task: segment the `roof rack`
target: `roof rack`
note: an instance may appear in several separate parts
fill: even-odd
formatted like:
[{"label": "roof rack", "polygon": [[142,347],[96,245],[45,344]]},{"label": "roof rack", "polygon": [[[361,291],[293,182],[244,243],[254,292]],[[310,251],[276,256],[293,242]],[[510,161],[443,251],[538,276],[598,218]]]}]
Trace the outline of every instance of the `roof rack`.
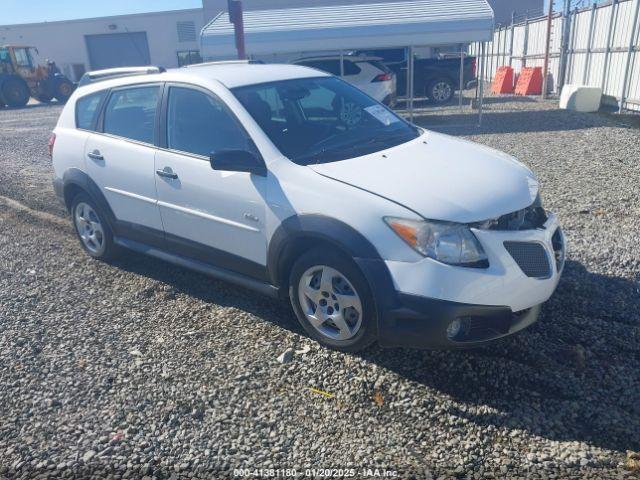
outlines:
[{"label": "roof rack", "polygon": [[164,67],[156,66],[136,66],[134,67],[122,67],[99,70],[87,72],[83,75],[78,83],[78,87],[115,78],[138,75],[155,74],[167,71]]},{"label": "roof rack", "polygon": [[243,64],[264,64],[264,62],[260,60],[255,60],[247,59],[241,60],[231,60],[211,61],[186,65],[181,68],[192,68],[208,66],[215,65],[220,65]]}]

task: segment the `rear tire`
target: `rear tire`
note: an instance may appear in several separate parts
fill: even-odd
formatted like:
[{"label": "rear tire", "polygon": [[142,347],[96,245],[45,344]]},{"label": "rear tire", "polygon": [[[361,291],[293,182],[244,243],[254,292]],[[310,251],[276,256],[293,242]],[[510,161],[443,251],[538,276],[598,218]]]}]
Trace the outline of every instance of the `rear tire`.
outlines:
[{"label": "rear tire", "polygon": [[13,108],[22,107],[28,103],[30,96],[30,92],[28,86],[22,78],[14,76],[7,78],[2,85],[2,93],[4,100],[8,106]]},{"label": "rear tire", "polygon": [[353,260],[345,255],[325,248],[317,248],[303,254],[295,261],[290,273],[289,286],[289,295],[292,306],[298,320],[309,336],[323,345],[333,349],[349,352],[359,351],[373,343],[377,336],[377,316],[374,302],[368,282]]},{"label": "rear tire", "polygon": [[74,85],[68,79],[64,78],[57,81],[54,95],[57,100],[62,103],[66,103],[66,102],[74,91]]},{"label": "rear tire", "polygon": [[453,83],[448,78],[442,77],[434,80],[428,84],[426,93],[431,102],[438,105],[446,104],[453,98],[455,90]]},{"label": "rear tire", "polygon": [[104,214],[93,200],[86,193],[80,193],[73,198],[71,209],[71,214],[74,228],[83,248],[88,255],[99,260],[109,260],[115,257],[118,253],[118,249],[114,242],[113,234]]}]

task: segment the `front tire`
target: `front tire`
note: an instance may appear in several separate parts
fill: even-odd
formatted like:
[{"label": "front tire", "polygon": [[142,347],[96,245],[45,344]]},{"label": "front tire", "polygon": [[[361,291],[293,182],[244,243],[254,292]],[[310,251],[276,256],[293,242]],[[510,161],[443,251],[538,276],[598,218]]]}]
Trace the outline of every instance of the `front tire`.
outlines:
[{"label": "front tire", "polygon": [[69,98],[74,90],[74,85],[68,79],[64,78],[56,82],[55,94],[54,95],[57,100],[62,103],[66,103]]},{"label": "front tire", "polygon": [[305,253],[296,260],[290,272],[289,287],[289,295],[293,309],[299,321],[309,336],[325,346],[342,351],[355,352],[363,349],[375,341],[377,334],[376,323],[377,319],[374,301],[367,281],[353,260],[337,252],[322,248],[318,248]]},{"label": "front tire", "polygon": [[117,253],[117,247],[114,242],[112,231],[103,213],[92,199],[84,193],[80,193],[74,198],[72,203],[71,212],[74,228],[83,248],[88,255],[94,258],[102,260],[108,260],[114,258]]}]

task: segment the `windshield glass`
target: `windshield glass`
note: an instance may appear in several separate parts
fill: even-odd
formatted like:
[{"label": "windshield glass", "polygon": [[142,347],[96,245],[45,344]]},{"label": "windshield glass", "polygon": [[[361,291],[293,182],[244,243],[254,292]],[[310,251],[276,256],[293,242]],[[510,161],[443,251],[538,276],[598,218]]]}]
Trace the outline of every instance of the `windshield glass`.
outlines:
[{"label": "windshield glass", "polygon": [[359,156],[389,148],[414,139],[419,135],[419,130],[351,85],[335,77],[320,77],[288,80],[240,87],[231,90],[280,151],[294,162],[303,165],[336,161]]}]

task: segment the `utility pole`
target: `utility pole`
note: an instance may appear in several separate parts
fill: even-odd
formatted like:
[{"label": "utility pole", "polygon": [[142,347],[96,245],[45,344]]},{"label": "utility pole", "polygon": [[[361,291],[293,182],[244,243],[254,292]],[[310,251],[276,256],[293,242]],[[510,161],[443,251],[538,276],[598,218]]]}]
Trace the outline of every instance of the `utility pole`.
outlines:
[{"label": "utility pole", "polygon": [[546,42],[544,59],[543,70],[543,79],[542,90],[541,94],[543,99],[547,98],[548,67],[549,59],[550,42],[553,11],[553,0],[549,0],[548,14],[547,19],[547,23]]},{"label": "utility pole", "polygon": [[242,60],[246,59],[244,30],[243,17],[243,9],[241,0],[227,0],[228,4],[228,13],[230,22],[234,25],[235,42],[238,56],[238,59]]},{"label": "utility pole", "polygon": [[570,26],[572,18],[570,15],[570,0],[564,0],[562,19],[562,27],[559,69],[558,82],[557,80],[558,91],[561,91],[566,79],[569,38],[571,28]]}]

